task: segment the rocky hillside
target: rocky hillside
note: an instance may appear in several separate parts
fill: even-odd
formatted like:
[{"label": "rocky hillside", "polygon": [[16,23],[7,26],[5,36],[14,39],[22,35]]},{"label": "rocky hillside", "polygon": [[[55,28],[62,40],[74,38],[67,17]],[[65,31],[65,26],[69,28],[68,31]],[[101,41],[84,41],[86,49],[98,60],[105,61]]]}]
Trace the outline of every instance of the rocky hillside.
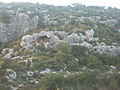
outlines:
[{"label": "rocky hillside", "polygon": [[61,90],[119,90],[120,88],[120,71],[119,73],[120,67],[120,9],[108,7],[109,8],[94,6],[88,6],[77,4],[66,6],[59,6],[47,5],[36,3],[38,4],[26,3],[0,3],[0,90]]},{"label": "rocky hillside", "polygon": [[[46,29],[57,30],[71,31],[72,30],[87,30],[92,29],[96,31],[95,33],[96,35],[111,41],[116,39],[117,43],[118,42],[120,41],[119,38],[117,38],[119,30],[119,26],[120,22],[119,17],[120,17],[120,13],[119,9],[115,8],[111,8],[105,9],[105,7],[89,6],[87,7],[83,5],[75,4],[74,4],[70,6],[61,6],[43,5],[27,3],[12,3],[8,4],[4,3],[0,3],[0,41],[2,42],[6,42],[14,39],[14,37],[23,35],[30,30],[38,29],[42,28],[44,31],[45,27]],[[104,35],[98,35],[102,33]],[[112,35],[113,37],[110,36]]]}]

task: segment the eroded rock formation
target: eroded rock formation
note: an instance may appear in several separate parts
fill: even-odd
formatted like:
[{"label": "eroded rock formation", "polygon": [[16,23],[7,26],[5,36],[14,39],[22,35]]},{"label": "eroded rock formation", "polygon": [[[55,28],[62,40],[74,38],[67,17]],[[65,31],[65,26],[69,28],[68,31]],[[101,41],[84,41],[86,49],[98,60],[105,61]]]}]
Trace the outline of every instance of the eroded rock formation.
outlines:
[{"label": "eroded rock formation", "polygon": [[12,18],[10,23],[0,22],[0,41],[2,42],[6,42],[12,40],[16,39],[15,38],[20,36],[26,33],[27,31],[37,28],[38,20],[39,19],[38,16],[35,16],[31,18],[30,16],[24,13],[19,13],[17,14]]}]

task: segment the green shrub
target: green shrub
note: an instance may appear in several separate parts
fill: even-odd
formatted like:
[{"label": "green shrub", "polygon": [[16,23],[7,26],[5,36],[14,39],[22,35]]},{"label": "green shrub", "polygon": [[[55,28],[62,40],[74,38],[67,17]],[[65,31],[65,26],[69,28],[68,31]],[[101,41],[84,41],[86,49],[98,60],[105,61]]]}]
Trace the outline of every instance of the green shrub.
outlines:
[{"label": "green shrub", "polygon": [[60,42],[57,46],[57,51],[61,51],[65,53],[69,53],[70,51],[70,47],[69,43],[64,42]]},{"label": "green shrub", "polygon": [[71,71],[78,71],[79,70],[79,66],[77,62],[74,60],[73,61],[69,61],[67,65],[66,70]]}]

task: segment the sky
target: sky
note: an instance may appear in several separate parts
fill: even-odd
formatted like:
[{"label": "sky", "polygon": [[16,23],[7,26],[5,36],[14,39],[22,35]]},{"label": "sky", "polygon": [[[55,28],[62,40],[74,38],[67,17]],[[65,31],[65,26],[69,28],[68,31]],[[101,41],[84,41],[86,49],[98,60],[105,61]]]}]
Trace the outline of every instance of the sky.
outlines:
[{"label": "sky", "polygon": [[5,3],[14,2],[29,2],[34,3],[39,2],[41,4],[46,4],[59,5],[69,5],[75,3],[81,3],[85,5],[89,5],[87,6],[91,5],[98,6],[104,6],[108,7],[108,6],[120,8],[120,0],[0,0],[0,2],[7,2]]}]

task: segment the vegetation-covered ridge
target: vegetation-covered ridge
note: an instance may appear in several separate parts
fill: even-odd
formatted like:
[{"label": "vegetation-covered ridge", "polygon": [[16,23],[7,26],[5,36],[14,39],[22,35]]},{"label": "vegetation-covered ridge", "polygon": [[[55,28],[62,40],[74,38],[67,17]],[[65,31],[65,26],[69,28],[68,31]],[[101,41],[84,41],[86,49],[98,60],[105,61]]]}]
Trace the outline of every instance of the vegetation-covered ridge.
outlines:
[{"label": "vegetation-covered ridge", "polygon": [[79,4],[75,4],[67,6],[61,6],[47,5],[36,3],[38,4],[26,3],[0,3],[0,90],[120,90],[120,9],[108,7],[109,8],[94,6],[87,6]]}]

